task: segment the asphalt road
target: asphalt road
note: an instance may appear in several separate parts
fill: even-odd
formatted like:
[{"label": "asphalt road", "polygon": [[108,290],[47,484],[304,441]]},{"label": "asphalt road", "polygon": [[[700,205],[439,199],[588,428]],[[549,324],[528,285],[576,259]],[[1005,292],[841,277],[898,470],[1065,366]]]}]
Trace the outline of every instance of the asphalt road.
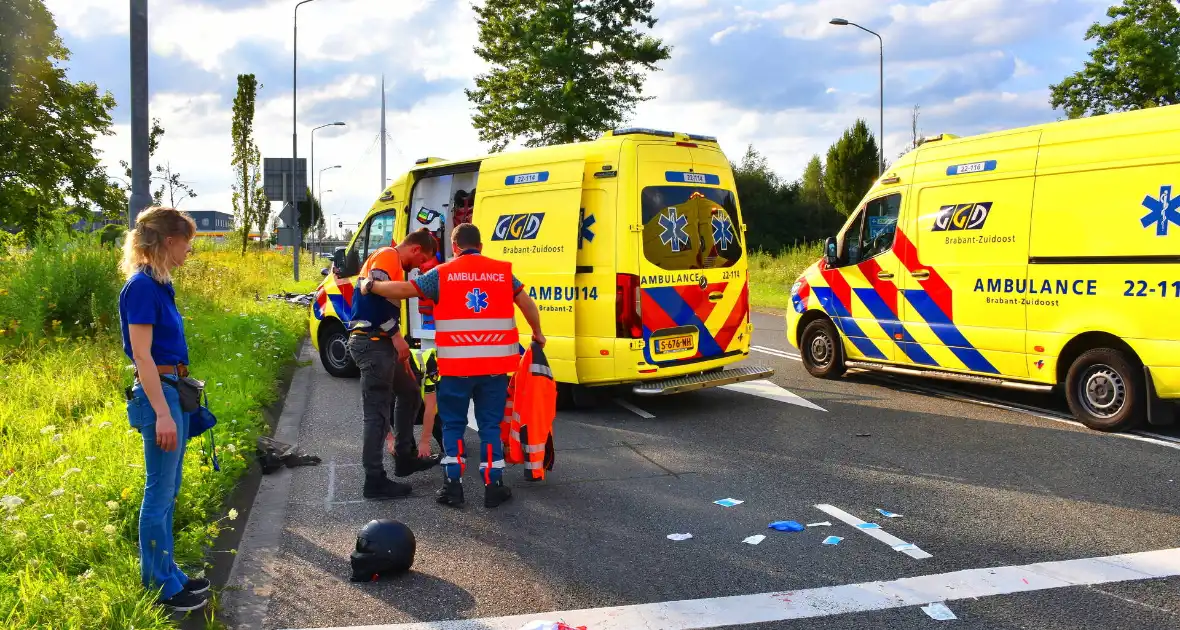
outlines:
[{"label": "asphalt road", "polygon": [[[945,624],[978,629],[1180,628],[1180,577],[1114,580],[1110,583],[968,598],[955,597],[955,588],[970,594],[975,573],[938,578],[957,621],[935,621],[914,605],[855,608],[826,588],[980,569],[1180,548],[1180,453],[1175,432],[1145,441],[1103,434],[1051,418],[1062,407],[1050,397],[1023,397],[1017,402],[1049,413],[1014,411],[959,400],[966,395],[1011,399],[1007,392],[938,384],[940,395],[915,389],[915,383],[860,373],[833,382],[813,379],[788,355],[781,316],[757,315],[753,361],[776,368],[772,382],[824,410],[720,388],[665,398],[628,398],[624,401],[654,417],[643,417],[606,395],[593,410],[558,415],[556,467],[543,483],[526,485],[518,467],[506,475],[517,496],[496,511],[485,510],[473,465],[468,471],[468,506],[460,512],[434,504],[440,471],[415,475],[413,497],[379,504],[361,501],[361,415],[357,381],[331,378],[316,361],[308,390],[311,400],[300,427],[300,444],[324,458],[322,466],[283,471],[294,476],[263,627],[270,629],[404,624],[772,593],[781,598],[811,588],[823,602],[812,618],[733,626],[751,628],[937,628]],[[404,520],[416,534],[419,553],[412,574],[378,583],[351,584],[348,561],[357,529],[372,518]],[[816,508],[830,504],[917,546],[931,556],[917,560]],[[741,607],[730,600],[717,600],[698,623],[660,627],[716,627]],[[833,523],[793,534],[769,531],[766,524],[780,520]],[[728,497],[744,501],[728,509],[712,503]],[[665,536],[686,531],[694,538],[676,543]],[[741,542],[756,533],[768,536],[757,546]],[[820,544],[830,534],[844,538],[836,547]],[[477,453],[476,435],[469,431],[467,452]],[[903,515],[882,519],[877,507]]]}]

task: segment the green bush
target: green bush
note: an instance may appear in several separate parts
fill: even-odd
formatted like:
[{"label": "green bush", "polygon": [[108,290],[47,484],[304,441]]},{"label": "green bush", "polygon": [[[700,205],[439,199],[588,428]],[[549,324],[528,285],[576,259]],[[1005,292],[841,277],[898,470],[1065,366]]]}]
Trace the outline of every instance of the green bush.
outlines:
[{"label": "green bush", "polygon": [[815,242],[796,247],[783,249],[776,255],[760,252],[753,252],[749,255],[750,291],[751,304],[756,307],[784,310],[790,307],[790,288],[806,268],[821,258],[823,243]]},{"label": "green bush", "polygon": [[[0,257],[0,288],[5,305],[22,315],[21,334],[7,339],[7,353],[0,357],[0,607],[0,628],[174,628],[171,617],[153,604],[155,596],[140,587],[137,551],[137,518],[143,490],[142,437],[128,426],[122,390],[132,379],[117,327],[117,298],[123,279],[117,270],[118,253],[85,239],[40,243],[29,251]],[[264,298],[282,289],[309,291],[320,277],[309,266],[301,269],[305,282],[292,284],[290,258],[253,250],[244,257],[231,248],[199,244],[195,257],[175,274],[179,307],[185,320],[194,375],[206,381],[210,404],[219,421],[216,431],[221,472],[213,471],[202,454],[204,438],[190,442],[175,518],[177,562],[194,574],[202,571],[204,551],[224,527],[241,525],[223,507],[226,497],[249,466],[254,440],[265,428],[261,408],[275,401],[277,376],[290,361],[307,329],[307,310]],[[49,317],[86,310],[100,313],[95,327],[61,325],[57,334]],[[22,308],[40,309],[29,315]]]}]

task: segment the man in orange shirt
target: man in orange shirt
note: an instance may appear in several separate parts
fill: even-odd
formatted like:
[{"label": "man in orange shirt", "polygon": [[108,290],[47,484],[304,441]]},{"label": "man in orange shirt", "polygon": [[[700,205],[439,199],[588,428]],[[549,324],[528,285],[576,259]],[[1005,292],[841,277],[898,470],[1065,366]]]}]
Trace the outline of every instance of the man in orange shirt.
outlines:
[{"label": "man in orange shirt", "polygon": [[[395,436],[395,476],[403,477],[438,464],[435,458],[418,458],[413,432],[416,414],[421,401],[417,382],[409,372],[407,361],[410,355],[408,344],[400,333],[400,301],[390,300],[358,290],[354,294],[350,322],[349,351],[360,371],[364,420],[362,461],[365,471],[363,495],[366,499],[382,500],[409,495],[411,486],[388,479],[383,463],[382,443],[391,427]],[[358,277],[357,285],[374,280],[404,280],[407,269],[413,269],[435,255],[435,240],[425,229],[410,234],[399,245],[380,248],[368,257]]]}]

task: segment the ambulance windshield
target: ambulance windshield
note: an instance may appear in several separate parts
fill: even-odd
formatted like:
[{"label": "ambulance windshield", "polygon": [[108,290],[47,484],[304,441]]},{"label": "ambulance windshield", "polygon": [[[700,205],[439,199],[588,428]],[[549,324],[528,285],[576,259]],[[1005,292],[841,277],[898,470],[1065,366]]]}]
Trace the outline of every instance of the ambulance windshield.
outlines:
[{"label": "ambulance windshield", "polygon": [[649,262],[669,271],[723,268],[731,266],[741,259],[743,251],[741,228],[734,193],[716,188],[683,186],[652,186],[644,189],[642,194],[643,252]]}]

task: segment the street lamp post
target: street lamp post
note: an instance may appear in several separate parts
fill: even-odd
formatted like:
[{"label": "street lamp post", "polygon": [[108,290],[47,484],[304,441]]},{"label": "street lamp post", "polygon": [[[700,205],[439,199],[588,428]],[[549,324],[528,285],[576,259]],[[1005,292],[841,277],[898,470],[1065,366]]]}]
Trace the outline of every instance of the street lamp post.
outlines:
[{"label": "street lamp post", "polygon": [[150,193],[149,134],[149,88],[148,65],[149,61],[148,26],[148,0],[130,0],[130,70],[132,153],[131,195],[128,210],[128,229],[134,228],[140,212],[150,205],[152,199]]},{"label": "street lamp post", "polygon": [[295,217],[294,242],[293,248],[294,268],[294,280],[299,281],[299,259],[298,252],[301,239],[301,234],[298,228],[298,218],[299,212],[295,197],[295,167],[297,160],[297,30],[298,10],[301,6],[314,0],[301,0],[294,6],[292,82],[292,171],[290,179],[290,201]]},{"label": "street lamp post", "polygon": [[871,30],[842,18],[834,18],[830,20],[830,24],[840,26],[854,26],[877,37],[879,41],[879,90],[880,96],[879,119],[879,138],[878,147],[880,152],[878,161],[879,175],[883,174],[884,164],[883,97],[883,40],[879,34]]},{"label": "street lamp post", "polygon": [[[316,127],[311,130],[311,143],[310,166],[309,172],[315,172],[314,167],[314,132],[320,129],[331,126],[346,126],[346,123],[339,121],[330,123]],[[318,190],[318,185],[312,192],[313,196],[315,196],[315,190]]]},{"label": "street lamp post", "polygon": [[[322,200],[315,198],[315,202],[311,203],[311,210],[312,214],[311,219],[311,227],[313,231],[315,235],[316,219],[316,214],[315,210],[316,202],[319,202],[321,209],[321,216],[322,214]],[[320,170],[318,173],[316,185],[316,190],[322,190],[322,175],[324,171],[341,168],[341,165],[334,165]]]}]

